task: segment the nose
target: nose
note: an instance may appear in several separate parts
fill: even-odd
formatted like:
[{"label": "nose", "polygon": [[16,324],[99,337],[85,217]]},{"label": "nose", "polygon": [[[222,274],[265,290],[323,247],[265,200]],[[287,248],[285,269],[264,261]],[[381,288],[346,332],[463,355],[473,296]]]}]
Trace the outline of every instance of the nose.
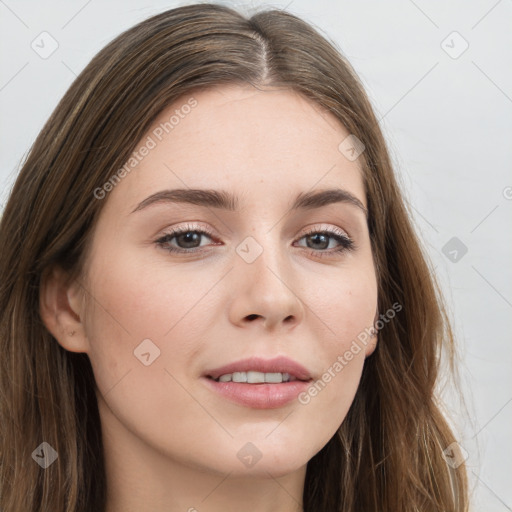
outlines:
[{"label": "nose", "polygon": [[231,277],[234,283],[232,300],[230,304],[230,319],[233,324],[243,327],[254,324],[260,324],[262,328],[268,331],[295,328],[303,319],[305,306],[300,296],[297,277],[283,249],[275,242],[271,249],[268,244],[254,261],[249,263],[237,254],[235,256],[235,268]]}]

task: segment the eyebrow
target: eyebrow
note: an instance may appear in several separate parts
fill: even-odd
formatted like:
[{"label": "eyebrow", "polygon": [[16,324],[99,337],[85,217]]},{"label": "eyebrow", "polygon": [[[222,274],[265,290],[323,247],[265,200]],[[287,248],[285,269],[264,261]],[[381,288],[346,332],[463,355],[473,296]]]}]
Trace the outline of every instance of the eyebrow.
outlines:
[{"label": "eyebrow", "polygon": [[[201,189],[174,189],[160,191],[153,194],[142,201],[138,205],[131,213],[139,211],[157,203],[185,203],[208,207],[217,208],[230,211],[239,211],[239,202],[238,197],[229,192],[223,190]],[[314,209],[336,203],[345,203],[355,206],[364,212],[365,216],[368,217],[368,211],[359,199],[348,191],[338,188],[331,189],[299,193],[295,199],[290,209],[292,210],[307,209]]]}]

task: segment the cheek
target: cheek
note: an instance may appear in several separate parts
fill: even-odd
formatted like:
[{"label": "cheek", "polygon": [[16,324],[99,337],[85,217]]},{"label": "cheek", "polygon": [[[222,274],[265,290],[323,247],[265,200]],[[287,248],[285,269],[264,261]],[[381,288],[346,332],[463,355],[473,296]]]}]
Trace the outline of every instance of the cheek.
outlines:
[{"label": "cheek", "polygon": [[308,295],[308,305],[318,318],[322,333],[316,335],[318,342],[317,349],[324,363],[321,374],[312,384],[306,392],[299,396],[299,402],[311,411],[308,415],[317,425],[318,431],[322,431],[328,439],[343,421],[353,400],[359,384],[367,350],[374,340],[371,336],[377,305],[377,285],[371,269],[358,273],[352,272],[335,280],[323,283],[322,290]]},{"label": "cheek", "polygon": [[[202,277],[201,286],[195,286],[187,273],[140,265],[126,259],[114,267],[109,266],[108,271],[91,266],[91,291],[94,296],[88,316],[87,334],[92,348],[89,354],[100,397],[104,420],[111,425],[119,421],[142,438],[149,437],[166,443],[171,429],[177,439],[195,438],[204,434],[204,426],[196,419],[204,417],[205,412],[201,405],[190,397],[188,386],[188,363],[202,346],[196,340],[206,338],[203,331],[210,324],[205,318],[207,306],[201,300],[205,293],[218,279]],[[176,411],[180,412],[180,421],[176,422]]]},{"label": "cheek", "polygon": [[[89,274],[90,292],[93,297],[87,313],[88,322],[86,328],[91,348],[90,357],[100,391],[107,391],[129,372],[143,368],[151,368],[151,376],[162,373],[167,369],[175,374],[201,348],[197,341],[205,338],[205,332],[212,328],[215,315],[209,300],[205,300],[205,292],[216,285],[219,279],[215,272],[202,272],[200,280],[194,280],[194,272],[179,272],[179,267],[166,264],[142,261],[128,256],[110,259],[119,263],[100,266],[99,261],[92,261]],[[143,378],[144,386],[149,387],[153,377],[147,379],[147,372]],[[134,380],[135,372],[128,377],[129,381]],[[155,387],[161,387],[161,382],[154,382]]]},{"label": "cheek", "polygon": [[372,268],[365,266],[358,270],[348,269],[341,271],[335,276],[328,279],[312,280],[303,283],[303,290],[309,290],[301,297],[317,319],[325,334],[324,341],[333,353],[343,350],[346,345],[361,332],[371,327],[374,321],[377,307],[377,284]]},{"label": "cheek", "polygon": [[215,279],[202,273],[200,282],[195,282],[191,272],[184,272],[177,266],[159,262],[157,263],[128,256],[117,259],[118,263],[102,267],[98,265],[93,269],[91,281],[94,287],[94,297],[105,314],[96,310],[101,323],[115,324],[131,335],[134,341],[152,337],[161,338],[167,335],[201,300],[210,278],[213,284]]}]

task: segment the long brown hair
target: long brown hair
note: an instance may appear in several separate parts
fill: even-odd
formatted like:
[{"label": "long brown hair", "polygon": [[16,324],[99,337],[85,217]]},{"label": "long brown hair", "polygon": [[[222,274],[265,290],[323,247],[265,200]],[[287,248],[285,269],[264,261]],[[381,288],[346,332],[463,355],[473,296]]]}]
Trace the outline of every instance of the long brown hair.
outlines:
[{"label": "long brown hair", "polygon": [[[196,4],[169,10],[146,20],[118,36],[93,58],[67,91],[35,141],[15,183],[0,223],[0,426],[0,508],[3,512],[38,511],[104,511],[106,491],[101,435],[92,368],[87,355],[68,352],[59,345],[44,326],[39,313],[39,293],[46,273],[56,265],[68,272],[71,279],[80,274],[95,223],[106,200],[96,200],[94,193],[124,164],[158,114],[181,95],[231,82],[281,86],[298,92],[336,116],[366,147],[361,159],[369,214],[368,226],[378,275],[378,305],[383,312],[396,302],[403,307],[379,333],[379,343],[374,353],[366,360],[360,385],[348,414],[334,437],[308,463],[303,499],[305,512],[330,512],[467,511],[468,503],[465,464],[454,469],[444,461],[443,452],[455,439],[438,406],[435,393],[441,349],[453,358],[453,337],[438,288],[411,222],[404,198],[397,183],[380,127],[361,83],[336,46],[299,18],[278,9],[258,12],[248,19],[232,9],[214,4]],[[31,455],[44,440],[58,452],[58,459],[43,471]]]}]

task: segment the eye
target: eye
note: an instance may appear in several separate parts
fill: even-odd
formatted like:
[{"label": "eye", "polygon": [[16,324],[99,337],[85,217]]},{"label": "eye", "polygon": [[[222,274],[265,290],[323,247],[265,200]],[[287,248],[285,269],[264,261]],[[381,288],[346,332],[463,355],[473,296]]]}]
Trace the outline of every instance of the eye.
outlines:
[{"label": "eye", "polygon": [[[194,226],[188,225],[185,227],[173,230],[154,242],[159,246],[170,252],[181,253],[186,253],[190,254],[196,252],[201,246],[202,237],[212,238],[212,233],[208,230],[204,228],[200,229]],[[171,243],[175,239],[176,246]]]},{"label": "eye", "polygon": [[[311,229],[298,240],[306,239],[306,246],[298,244],[298,246],[310,249],[309,253],[315,257],[325,257],[339,255],[346,251],[351,251],[356,249],[354,242],[344,231],[338,228],[320,230],[318,229]],[[199,228],[193,225],[187,225],[184,227],[175,229],[165,234],[154,242],[160,247],[171,253],[177,253],[192,254],[202,252],[204,245],[201,244],[204,238],[212,239],[213,233],[205,228]]]},{"label": "eye", "polygon": [[[324,230],[312,229],[300,238],[299,241],[305,239],[307,248],[312,249],[309,253],[320,257],[343,253],[343,252],[355,250],[355,243],[343,230],[336,228]],[[332,249],[327,251],[326,249]]]}]

